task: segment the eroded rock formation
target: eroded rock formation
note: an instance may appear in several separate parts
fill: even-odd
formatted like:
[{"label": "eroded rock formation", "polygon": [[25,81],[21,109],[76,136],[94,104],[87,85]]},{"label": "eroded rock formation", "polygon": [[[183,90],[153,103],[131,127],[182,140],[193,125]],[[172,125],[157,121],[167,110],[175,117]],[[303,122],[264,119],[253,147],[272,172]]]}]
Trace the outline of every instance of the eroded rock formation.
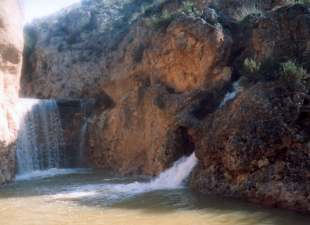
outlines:
[{"label": "eroded rock formation", "polygon": [[[141,173],[154,175],[171,165],[172,162],[185,153],[189,153],[194,150],[186,129],[183,125],[186,115],[183,111],[191,111],[187,104],[198,104],[204,96],[216,91],[210,105],[216,105],[224,94],[231,78],[231,69],[225,65],[229,59],[232,42],[229,32],[224,30],[220,23],[211,25],[200,17],[189,16],[181,13],[175,15],[175,19],[168,21],[164,27],[157,27],[149,22],[143,15],[130,23],[124,22],[124,18],[128,19],[128,8],[126,4],[114,11],[116,19],[105,22],[107,17],[105,13],[114,8],[101,3],[100,7],[94,8],[96,3],[74,8],[66,14],[51,18],[51,22],[43,21],[28,28],[28,37],[33,37],[35,41],[26,54],[26,60],[23,84],[23,91],[26,95],[49,98],[54,97],[92,97],[97,98],[97,102],[109,103],[108,110],[98,107],[89,128],[90,136],[90,148],[91,158],[96,166],[111,169],[124,174]],[[173,10],[181,5],[177,0],[162,7]],[[106,29],[120,21],[122,26],[116,29],[117,33],[112,33]],[[68,43],[66,32],[73,30],[72,34],[75,38],[75,43]],[[135,2],[134,6],[129,13],[140,13],[141,8],[136,6],[139,2]],[[78,24],[72,19],[76,13],[84,19]],[[88,17],[83,14],[92,14],[94,19],[84,22]],[[192,102],[185,98],[197,98]],[[122,14],[121,20],[116,16]],[[89,45],[95,45],[90,50]],[[177,117],[178,112],[183,115]],[[101,98],[107,94],[107,98]],[[102,16],[96,15],[100,12]]]},{"label": "eroded rock formation", "polygon": [[[272,71],[273,67],[289,60],[309,69],[309,6],[300,4],[283,6],[285,1],[260,1],[261,5],[254,9],[244,10],[253,1],[192,1],[197,4],[184,6],[181,1],[169,1],[159,4],[149,1],[135,0],[131,5],[121,1],[114,5],[108,5],[99,1],[84,1],[81,6],[76,6],[46,20],[38,21],[26,29],[27,41],[22,93],[27,96],[50,98],[79,97],[90,97],[96,99],[95,109],[88,123],[89,152],[92,165],[123,174],[157,174],[181,156],[196,151],[199,161],[190,183],[193,188],[202,192],[243,198],[269,205],[310,212],[309,186],[310,156],[309,142],[310,134],[309,123],[309,86],[293,89],[284,81],[279,72]],[[224,105],[222,101],[232,82],[244,78],[243,63],[247,57],[257,61],[253,67],[258,68],[264,62],[270,60],[273,66],[263,70],[246,85]],[[243,9],[242,15],[233,15]]]},{"label": "eroded rock formation", "polygon": [[17,100],[22,60],[23,39],[21,21],[22,21],[20,9],[17,0],[2,0],[0,7],[0,184],[11,180],[14,175],[15,165],[14,147],[17,134],[17,124],[14,107]]},{"label": "eroded rock formation", "polygon": [[310,179],[309,175],[310,161],[309,136],[308,114],[304,114],[301,110],[305,100],[304,93],[291,92],[280,83],[259,83],[240,93],[236,99],[211,115],[204,121],[201,137],[196,143],[196,154],[199,159],[200,164],[194,173],[191,183],[194,188],[205,193],[213,193],[229,196],[242,197],[271,206],[279,206],[304,211],[309,211]]},{"label": "eroded rock formation", "polygon": [[[200,18],[188,17],[179,15],[177,21],[167,21],[172,23],[164,32],[160,29],[156,30],[146,25],[146,21],[140,18],[143,14],[143,6],[148,7],[153,4],[154,0],[144,1],[137,0],[130,4],[125,1],[113,2],[113,4],[94,1],[90,5],[85,0],[81,7],[75,6],[67,12],[43,21],[39,21],[26,29],[25,72],[23,78],[23,85],[22,94],[28,96],[38,96],[46,98],[93,96],[100,94],[100,84],[115,80],[124,79],[136,74],[146,74],[160,80],[177,91],[189,91],[205,84],[212,85],[211,80],[220,73],[229,54],[231,43],[230,37],[220,25],[216,27],[209,25]],[[164,7],[172,10],[182,3],[178,1],[172,1]]]},{"label": "eroded rock formation", "polygon": [[309,41],[310,32],[309,7],[305,5],[298,4],[293,6],[285,6],[273,11],[266,12],[264,16],[250,16],[243,21],[241,26],[243,30],[239,34],[241,35],[238,37],[241,41],[240,48],[244,49],[242,57],[250,56],[261,62],[266,59],[278,60],[283,61],[291,59],[297,60],[300,63],[306,67],[309,67],[310,50]]},{"label": "eroded rock formation", "polygon": [[[188,109],[185,104],[194,104],[185,98],[197,90],[210,91],[218,91],[220,96],[230,80],[230,68],[217,66],[223,66],[227,60],[232,42],[228,34],[224,33],[221,27],[213,27],[201,19],[182,16],[170,24],[164,31],[153,30],[141,25],[132,31],[128,36],[136,38],[130,43],[126,41],[120,44],[119,54],[112,65],[111,73],[113,81],[102,83],[102,90],[111,97],[115,105],[111,110],[103,112],[99,111],[93,123],[94,134],[99,134],[92,137],[92,151],[94,151],[94,158],[98,165],[105,165],[124,173],[129,173],[133,170],[137,172],[140,171],[147,174],[157,174],[172,163],[175,159],[187,151],[192,151],[185,145],[181,146],[183,132],[179,122],[178,113]],[[96,121],[102,121],[102,125]]]}]

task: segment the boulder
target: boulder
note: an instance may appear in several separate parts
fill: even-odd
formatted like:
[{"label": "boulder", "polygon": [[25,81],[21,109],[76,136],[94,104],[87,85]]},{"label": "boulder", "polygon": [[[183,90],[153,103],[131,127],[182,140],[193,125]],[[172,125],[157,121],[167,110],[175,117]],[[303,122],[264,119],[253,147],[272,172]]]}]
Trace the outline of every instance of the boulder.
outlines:
[{"label": "boulder", "polygon": [[227,103],[224,107],[217,110],[204,121],[203,127],[199,133],[199,138],[196,142],[196,154],[199,160],[199,165],[195,170],[191,180],[191,184],[193,188],[202,192],[244,198],[270,206],[281,207],[299,211],[309,212],[310,208],[310,181],[309,177],[310,161],[309,135],[308,114],[302,113],[302,107],[305,101],[303,93],[289,91],[283,84],[276,82],[259,83],[243,91],[231,102]]}]

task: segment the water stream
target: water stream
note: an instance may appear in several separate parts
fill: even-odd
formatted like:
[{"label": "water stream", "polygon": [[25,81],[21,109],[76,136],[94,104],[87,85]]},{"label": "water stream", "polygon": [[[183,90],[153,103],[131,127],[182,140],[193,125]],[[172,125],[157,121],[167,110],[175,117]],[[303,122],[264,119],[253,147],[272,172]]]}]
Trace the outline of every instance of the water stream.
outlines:
[{"label": "water stream", "polygon": [[232,89],[228,91],[224,97],[224,98],[221,103],[220,106],[220,107],[224,107],[228,102],[233,100],[234,99],[235,99],[238,94],[242,89],[242,87],[240,85],[240,81],[237,81],[233,83],[232,88]]},{"label": "water stream", "polygon": [[[310,217],[297,214],[283,210],[268,209],[233,199],[202,195],[191,192],[183,183],[176,188],[166,188],[160,185],[155,185],[158,189],[151,184],[158,183],[145,177],[117,177],[106,174],[102,171],[80,170],[70,174],[49,176],[42,179],[19,181],[13,184],[0,188],[0,225],[7,225],[126,225],[243,225],[308,225]],[[140,185],[147,187],[136,189]],[[161,182],[165,180],[158,178]]]},{"label": "water stream", "polygon": [[18,174],[24,174],[36,171],[54,168],[60,168],[64,166],[65,161],[63,153],[63,148],[64,144],[63,137],[63,133],[57,104],[55,100],[22,99],[20,99],[17,105],[17,110],[19,121],[19,127],[17,145],[16,153]]},{"label": "water stream", "polygon": [[15,183],[0,188],[0,225],[7,225],[125,225],[259,225],[309,225],[310,217],[297,214],[283,210],[268,209],[232,199],[201,195],[192,192],[187,188],[186,181],[197,162],[195,154],[179,159],[168,169],[155,178],[141,177],[124,177],[112,176],[103,171],[99,171],[88,169],[69,169],[62,168],[62,131],[57,106],[54,100],[28,100],[21,100],[19,113],[21,118],[17,152],[18,172]]}]

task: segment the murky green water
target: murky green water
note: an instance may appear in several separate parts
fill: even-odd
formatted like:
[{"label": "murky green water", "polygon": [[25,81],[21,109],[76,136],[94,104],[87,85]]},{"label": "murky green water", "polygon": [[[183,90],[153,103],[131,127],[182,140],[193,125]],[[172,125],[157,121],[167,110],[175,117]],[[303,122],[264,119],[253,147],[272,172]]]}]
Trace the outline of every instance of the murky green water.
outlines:
[{"label": "murky green water", "polygon": [[146,187],[141,188],[140,183],[126,184],[134,182],[135,178],[112,178],[96,172],[87,171],[81,174],[72,174],[36,180],[22,181],[0,188],[0,225],[117,225],[310,225],[310,217],[289,212],[284,210],[266,209],[251,204],[230,199],[198,195],[186,189],[148,191]]}]

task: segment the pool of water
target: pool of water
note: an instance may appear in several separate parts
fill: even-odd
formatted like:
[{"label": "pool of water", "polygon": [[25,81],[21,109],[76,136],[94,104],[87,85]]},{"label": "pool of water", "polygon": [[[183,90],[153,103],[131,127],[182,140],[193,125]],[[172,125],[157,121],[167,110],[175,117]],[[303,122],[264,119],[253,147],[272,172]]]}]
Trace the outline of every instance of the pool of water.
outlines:
[{"label": "pool of water", "polygon": [[48,173],[35,176],[25,177],[14,183],[0,188],[0,225],[119,225],[310,225],[310,217],[282,210],[264,208],[244,202],[231,199],[200,195],[192,192],[186,188],[159,190],[153,189],[146,185],[148,178],[140,178],[112,177],[99,171],[83,170],[65,172],[56,176]]}]

